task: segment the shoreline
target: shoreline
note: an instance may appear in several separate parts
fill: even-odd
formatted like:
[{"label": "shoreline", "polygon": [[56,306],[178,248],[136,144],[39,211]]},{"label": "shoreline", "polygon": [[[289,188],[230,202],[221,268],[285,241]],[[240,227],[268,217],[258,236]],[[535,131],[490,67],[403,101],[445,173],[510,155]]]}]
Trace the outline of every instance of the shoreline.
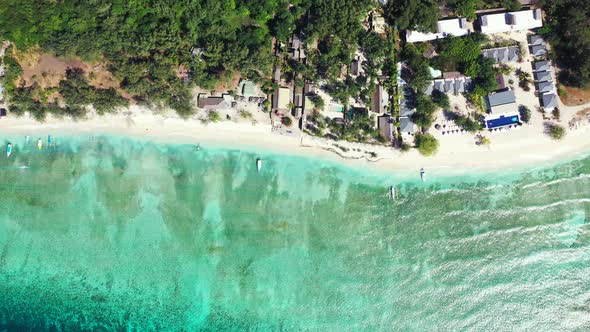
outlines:
[{"label": "shoreline", "polygon": [[[203,124],[196,117],[185,120],[171,113],[159,114],[142,107],[132,106],[129,111],[111,115],[95,116],[80,120],[49,118],[41,124],[28,116],[19,117],[9,116],[0,120],[0,132],[4,135],[21,135],[50,134],[58,137],[62,135],[93,135],[108,134],[172,144],[203,144],[220,148],[236,148],[255,152],[262,150],[279,154],[308,157],[335,162],[356,168],[371,169],[379,173],[402,172],[416,172],[423,167],[441,174],[455,175],[464,173],[497,171],[502,170],[532,169],[586,156],[590,153],[590,126],[583,126],[576,130],[568,130],[564,140],[554,141],[542,133],[543,128],[528,124],[512,132],[503,132],[491,136],[492,144],[488,147],[474,145],[474,136],[469,134],[436,138],[440,141],[439,151],[434,157],[421,156],[416,149],[403,153],[390,147],[323,139],[303,134],[284,135],[273,132],[270,122],[253,124],[248,121],[224,121],[216,123]],[[369,153],[377,153],[376,158],[369,157]]]}]

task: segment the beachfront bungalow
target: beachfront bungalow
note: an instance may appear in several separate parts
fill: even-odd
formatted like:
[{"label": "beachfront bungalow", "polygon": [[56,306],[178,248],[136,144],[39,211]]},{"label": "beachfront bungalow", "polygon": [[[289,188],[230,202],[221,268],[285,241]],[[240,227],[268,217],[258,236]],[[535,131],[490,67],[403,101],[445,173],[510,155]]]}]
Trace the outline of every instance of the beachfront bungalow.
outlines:
[{"label": "beachfront bungalow", "polygon": [[497,115],[500,114],[509,113],[517,109],[516,104],[516,98],[514,92],[511,90],[502,91],[493,93],[487,96],[487,102],[489,113]]},{"label": "beachfront bungalow", "polygon": [[290,89],[286,87],[280,87],[275,90],[275,91],[273,95],[272,104],[272,109],[276,111],[288,111],[289,109],[289,105],[291,100],[290,95]]},{"label": "beachfront bungalow", "polygon": [[546,112],[551,112],[558,106],[557,97],[555,93],[556,92],[549,92],[543,94],[541,99],[542,103],[543,109]]},{"label": "beachfront bungalow", "polygon": [[467,90],[466,89],[469,82],[466,78],[464,79],[455,79],[455,94],[463,93]]},{"label": "beachfront bungalow", "polygon": [[292,114],[295,118],[301,117],[303,114],[304,96],[299,94],[294,96],[296,97],[294,98],[295,102]]},{"label": "beachfront bungalow", "polygon": [[437,22],[436,31],[434,32],[423,32],[406,30],[406,40],[408,43],[421,42],[440,39],[445,38],[451,35],[456,36],[462,36],[467,35],[470,31],[467,25],[467,20],[464,18],[458,18],[454,19],[441,20]]},{"label": "beachfront bungalow", "polygon": [[469,89],[471,83],[471,79],[462,75],[458,77],[454,77],[443,79],[438,79],[431,81],[429,85],[422,91],[427,95],[431,95],[435,90],[447,94],[451,94],[449,93],[457,94],[465,92]]},{"label": "beachfront bungalow", "polygon": [[482,50],[483,57],[494,59],[498,63],[504,64],[506,63],[518,61],[519,57],[518,56],[519,50],[517,46],[512,46],[508,47],[504,47],[488,49]]},{"label": "beachfront bungalow", "polygon": [[547,50],[545,46],[543,45],[532,45],[530,48],[530,52],[532,56],[537,57],[543,56],[547,54]]},{"label": "beachfront bungalow", "polygon": [[441,92],[445,92],[445,90],[444,79],[437,79],[439,80],[434,80],[434,90],[440,91]]},{"label": "beachfront bungalow", "polygon": [[481,32],[485,34],[490,34],[515,31],[526,30],[542,27],[543,26],[542,17],[542,11],[539,9],[530,10],[482,15],[479,19]]},{"label": "beachfront bungalow", "polygon": [[537,71],[535,72],[534,73],[534,77],[536,82],[552,81],[551,71]]},{"label": "beachfront bungalow", "polygon": [[537,35],[531,35],[529,41],[529,46],[545,46],[546,44],[544,40],[541,36]]},{"label": "beachfront bungalow", "polygon": [[393,136],[394,120],[390,115],[386,114],[383,115],[378,117],[378,130],[381,136],[388,142],[392,142],[393,140]]},{"label": "beachfront bungalow", "polygon": [[378,85],[372,99],[372,104],[371,111],[377,113],[384,113],[386,110],[389,103],[389,95],[383,85]]},{"label": "beachfront bungalow", "polygon": [[551,65],[549,61],[545,60],[544,61],[540,61],[534,62],[533,66],[533,70],[537,72],[544,71],[550,71],[551,69]]},{"label": "beachfront bungalow", "polygon": [[303,48],[303,44],[299,36],[300,35],[294,34],[289,39],[289,47],[288,49],[289,57],[294,60],[299,61],[305,59],[306,56]]},{"label": "beachfront bungalow", "polygon": [[454,84],[455,80],[451,79],[445,79],[444,82],[444,87],[445,91],[450,92],[454,92]]},{"label": "beachfront bungalow", "polygon": [[231,103],[222,96],[209,96],[199,95],[198,100],[198,107],[202,109],[209,110],[228,109],[231,107]]},{"label": "beachfront bungalow", "polygon": [[555,88],[553,82],[549,81],[543,81],[545,82],[541,82],[537,83],[537,90],[541,93],[545,93],[555,91]]},{"label": "beachfront bungalow", "polygon": [[411,117],[400,117],[400,131],[402,135],[403,136],[410,137],[414,135],[417,131],[418,128],[417,128],[416,124],[412,121]]}]

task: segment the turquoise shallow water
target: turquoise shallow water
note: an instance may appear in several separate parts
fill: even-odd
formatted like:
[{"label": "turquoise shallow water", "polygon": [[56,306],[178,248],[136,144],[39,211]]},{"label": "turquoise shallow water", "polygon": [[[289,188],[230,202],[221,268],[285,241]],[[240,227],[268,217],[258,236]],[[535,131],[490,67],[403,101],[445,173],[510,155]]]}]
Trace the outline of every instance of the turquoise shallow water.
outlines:
[{"label": "turquoise shallow water", "polygon": [[[265,154],[262,174],[256,174],[255,153],[205,148],[199,152],[187,145],[162,145],[114,137],[71,137],[58,140],[58,146],[40,151],[14,136],[9,139],[15,146],[12,157],[0,156],[0,330],[4,330],[259,331],[439,331],[464,330],[582,331],[590,329],[590,159],[583,159],[536,171],[435,178],[423,185],[418,179],[351,169],[318,160]],[[387,187],[396,182],[400,196],[396,202],[387,201]]]}]

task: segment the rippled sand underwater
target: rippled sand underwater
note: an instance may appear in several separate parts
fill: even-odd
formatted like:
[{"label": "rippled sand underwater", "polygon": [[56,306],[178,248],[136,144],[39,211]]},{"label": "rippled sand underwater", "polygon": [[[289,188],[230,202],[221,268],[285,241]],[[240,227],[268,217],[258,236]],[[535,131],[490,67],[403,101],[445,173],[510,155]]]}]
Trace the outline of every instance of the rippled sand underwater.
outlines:
[{"label": "rippled sand underwater", "polygon": [[[415,179],[355,170],[318,160],[213,148],[149,143],[117,137],[74,137],[58,140],[59,145],[40,151],[20,138],[11,138],[14,148],[11,158],[0,157],[0,330],[64,330],[212,331],[273,330],[297,331],[488,330],[581,331],[590,329],[590,159],[578,160],[543,170],[505,174],[484,174],[465,177],[435,178],[424,184]],[[394,183],[400,195],[394,203],[387,199],[387,188]],[[264,160],[262,172],[257,174],[255,159],[261,155]]]}]

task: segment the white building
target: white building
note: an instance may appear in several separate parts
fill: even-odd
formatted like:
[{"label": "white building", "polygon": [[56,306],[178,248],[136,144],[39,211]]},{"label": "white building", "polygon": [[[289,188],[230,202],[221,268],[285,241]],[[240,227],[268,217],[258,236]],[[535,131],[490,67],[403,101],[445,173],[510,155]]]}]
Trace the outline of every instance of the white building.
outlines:
[{"label": "white building", "polygon": [[448,37],[450,35],[457,36],[461,36],[466,35],[470,32],[465,18],[458,18],[452,19],[438,21],[435,33],[426,33],[415,31],[406,30],[406,41],[410,43],[417,42],[422,42],[426,41],[439,39]]},{"label": "white building", "polygon": [[480,24],[482,33],[489,34],[505,32],[525,30],[543,27],[542,16],[542,12],[539,8],[534,10],[528,10],[513,12],[493,14],[484,15],[480,16]]}]

